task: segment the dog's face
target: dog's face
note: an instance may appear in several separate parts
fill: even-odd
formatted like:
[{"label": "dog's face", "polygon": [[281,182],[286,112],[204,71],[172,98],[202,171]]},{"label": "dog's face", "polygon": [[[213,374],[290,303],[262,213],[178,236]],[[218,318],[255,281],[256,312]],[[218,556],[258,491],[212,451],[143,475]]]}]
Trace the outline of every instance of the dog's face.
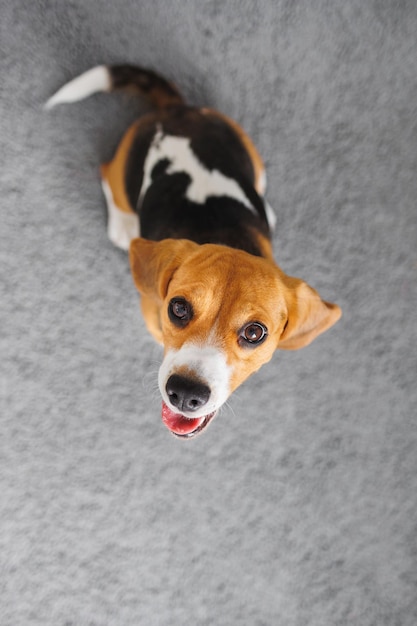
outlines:
[{"label": "dog's face", "polygon": [[189,438],[201,432],[208,424],[233,391],[246,379],[271,358],[276,348],[295,349],[305,346],[339,319],[341,312],[338,306],[322,301],[317,293],[303,281],[287,276],[271,261],[220,245],[209,244],[199,245],[187,240],[166,240],[155,242],[135,238],[130,247],[131,268],[136,286],[142,295],[142,306],[147,323],[153,333],[164,345],[165,354],[159,373],[159,386],[163,401],[163,419],[168,428],[177,436]]}]

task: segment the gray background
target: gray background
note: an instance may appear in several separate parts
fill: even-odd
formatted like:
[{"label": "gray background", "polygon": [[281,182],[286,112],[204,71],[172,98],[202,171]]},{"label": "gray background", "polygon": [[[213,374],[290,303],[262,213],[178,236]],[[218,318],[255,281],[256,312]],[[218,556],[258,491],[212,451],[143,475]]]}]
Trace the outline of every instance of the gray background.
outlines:
[{"label": "gray background", "polygon": [[[265,625],[282,626],[372,625],[413,626],[417,623],[416,399],[417,4],[413,1],[198,1],[1,0],[1,78],[1,281],[0,606],[0,625],[103,626]],[[106,240],[105,207],[98,178],[98,164],[110,158],[124,129],[139,111],[137,102],[121,95],[98,95],[84,102],[43,113],[41,104],[66,81],[97,63],[140,62],[176,80],[192,103],[214,106],[238,120],[253,137],[265,159],[269,176],[268,199],[278,213],[275,254],[284,271],[308,280],[326,298],[342,305],[344,319],[304,351],[280,353],[232,397],[227,407],[201,438],[187,444],[174,439],[162,425],[156,375],[162,352],[145,332],[125,255]]]}]

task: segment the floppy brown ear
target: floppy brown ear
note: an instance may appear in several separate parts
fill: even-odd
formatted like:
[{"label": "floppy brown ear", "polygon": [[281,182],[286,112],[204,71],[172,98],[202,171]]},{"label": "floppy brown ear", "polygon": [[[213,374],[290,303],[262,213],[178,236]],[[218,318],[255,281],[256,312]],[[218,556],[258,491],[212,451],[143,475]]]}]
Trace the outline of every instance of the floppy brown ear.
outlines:
[{"label": "floppy brown ear", "polygon": [[325,331],[338,321],[343,313],[338,305],[323,301],[320,297],[318,293],[305,282],[297,278],[285,277],[286,284],[289,289],[286,295],[288,310],[288,322],[281,336],[278,344],[278,348],[292,350],[298,349],[308,345],[319,335]]},{"label": "floppy brown ear", "polygon": [[131,269],[135,285],[140,293],[155,300],[162,300],[166,295],[169,283],[175,271],[179,266],[187,254],[194,250],[197,245],[190,241],[178,239],[166,239],[157,242],[141,238],[138,238],[131,241],[129,252],[129,257]]}]

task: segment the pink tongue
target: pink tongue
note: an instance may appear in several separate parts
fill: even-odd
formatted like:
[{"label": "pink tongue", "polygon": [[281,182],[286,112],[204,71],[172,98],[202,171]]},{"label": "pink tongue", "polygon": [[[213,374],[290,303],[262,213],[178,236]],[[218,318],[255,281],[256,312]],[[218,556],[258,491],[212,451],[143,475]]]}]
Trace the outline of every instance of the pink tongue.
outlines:
[{"label": "pink tongue", "polygon": [[180,414],[174,413],[163,401],[162,406],[162,419],[167,428],[174,433],[179,435],[188,434],[197,429],[200,424],[205,420],[204,416],[200,418],[189,419]]}]

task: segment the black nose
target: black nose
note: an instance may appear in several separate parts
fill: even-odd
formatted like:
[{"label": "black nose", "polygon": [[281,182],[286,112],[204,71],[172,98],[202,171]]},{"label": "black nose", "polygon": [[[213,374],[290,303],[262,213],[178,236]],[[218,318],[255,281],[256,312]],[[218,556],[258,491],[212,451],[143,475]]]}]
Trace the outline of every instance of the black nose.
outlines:
[{"label": "black nose", "polygon": [[166,386],[166,390],[171,404],[181,411],[186,411],[191,412],[195,411],[206,404],[210,396],[210,388],[206,385],[200,382],[175,374],[174,374],[169,377]]}]

